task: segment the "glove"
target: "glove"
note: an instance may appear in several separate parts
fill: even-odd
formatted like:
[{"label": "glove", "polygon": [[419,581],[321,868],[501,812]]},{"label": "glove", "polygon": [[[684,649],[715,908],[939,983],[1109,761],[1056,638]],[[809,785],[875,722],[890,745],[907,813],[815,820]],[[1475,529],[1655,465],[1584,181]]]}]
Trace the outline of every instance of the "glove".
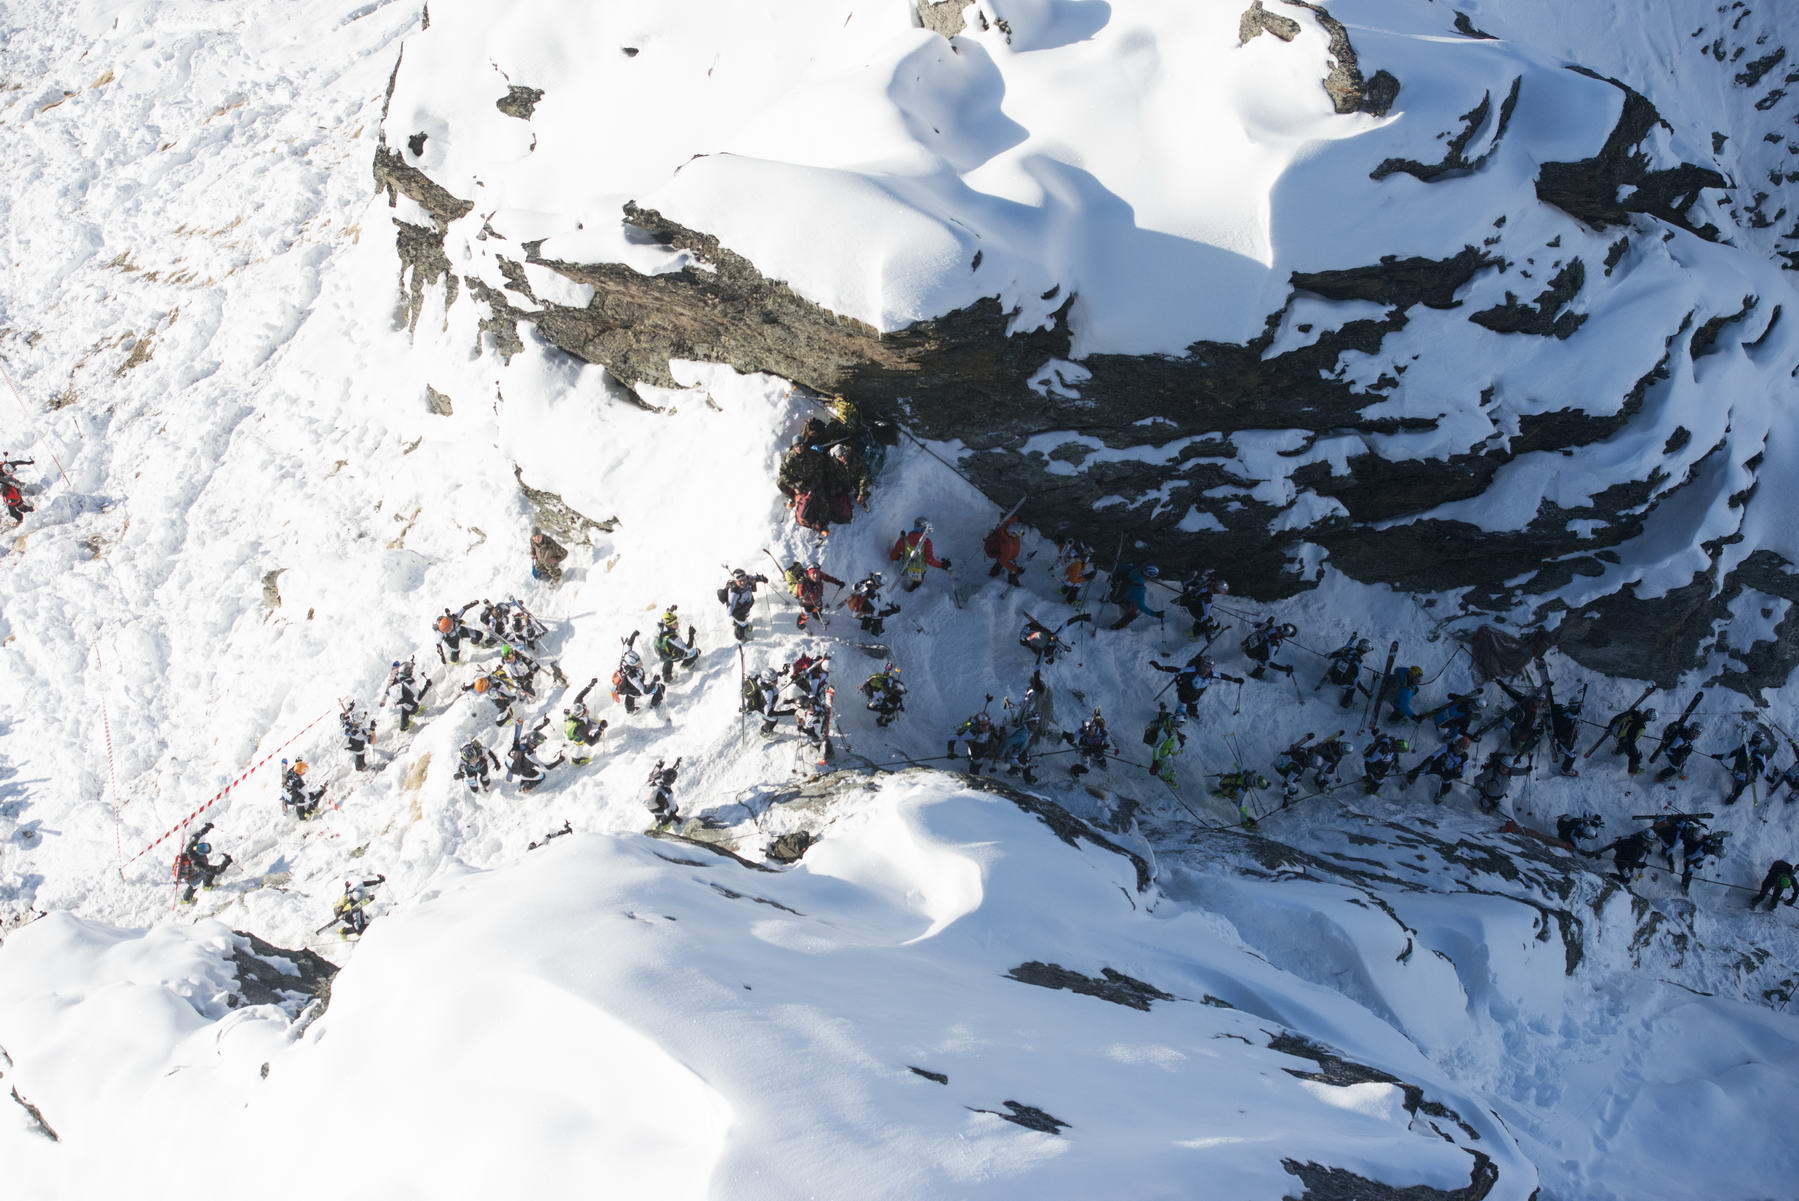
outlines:
[{"label": "glove", "polygon": [[942,560],[943,569],[947,570],[952,567],[952,562],[948,557]]}]

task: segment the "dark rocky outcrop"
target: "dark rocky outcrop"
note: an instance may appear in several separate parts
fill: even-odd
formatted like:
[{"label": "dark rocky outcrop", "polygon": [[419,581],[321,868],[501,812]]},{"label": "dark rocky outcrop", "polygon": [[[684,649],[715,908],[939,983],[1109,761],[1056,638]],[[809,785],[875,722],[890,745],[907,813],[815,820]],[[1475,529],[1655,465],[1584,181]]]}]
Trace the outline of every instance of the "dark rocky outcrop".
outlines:
[{"label": "dark rocky outcrop", "polygon": [[1375,116],[1386,116],[1400,91],[1400,82],[1386,70],[1379,70],[1365,78],[1345,27],[1324,6],[1304,0],[1281,0],[1284,3],[1311,11],[1328,37],[1331,69],[1322,83],[1338,114],[1362,112]]},{"label": "dark rocky outcrop", "polygon": [[279,948],[248,932],[235,931],[242,943],[231,947],[230,956],[237,978],[237,988],[231,999],[233,1005],[275,1005],[296,1013],[314,1000],[328,1001],[331,982],[339,968],[310,949],[292,951]]},{"label": "dark rocky outcrop", "polygon": [[1498,1181],[1498,1170],[1489,1157],[1480,1152],[1470,1151],[1473,1161],[1469,1184],[1459,1189],[1445,1190],[1423,1185],[1396,1187],[1362,1176],[1343,1168],[1326,1166],[1287,1158],[1282,1160],[1282,1167],[1305,1184],[1305,1192],[1291,1201],[1482,1201]]},{"label": "dark rocky outcrop", "polygon": [[1623,108],[1611,133],[1597,154],[1577,162],[1548,162],[1541,165],[1536,185],[1537,196],[1597,230],[1629,224],[1633,214],[1647,214],[1714,241],[1720,236],[1714,225],[1695,226],[1686,215],[1704,189],[1725,189],[1729,182],[1715,170],[1686,163],[1658,170],[1641,144],[1655,126],[1667,126],[1656,109],[1644,96],[1620,82],[1579,67],[1571,69],[1611,84],[1624,94]]},{"label": "dark rocky outcrop", "polygon": [[594,520],[569,505],[560,495],[531,487],[524,479],[522,467],[515,465],[515,475],[520,491],[532,509],[532,528],[544,531],[563,544],[593,545],[594,535],[615,531],[618,526],[618,519]]},{"label": "dark rocky outcrop", "polygon": [[915,10],[923,27],[937,33],[947,39],[954,38],[968,28],[964,10],[975,0],[915,0]]},{"label": "dark rocky outcrop", "polygon": [[1551,280],[1547,288],[1528,304],[1521,304],[1513,293],[1507,291],[1504,303],[1471,315],[1468,320],[1496,332],[1529,334],[1567,339],[1586,321],[1587,315],[1563,311],[1585,284],[1585,267],[1581,260],[1575,259],[1564,266]]},{"label": "dark rocky outcrop", "polygon": [[1029,1129],[1052,1135],[1059,1135],[1069,1124],[1036,1107],[1011,1100],[1001,1102],[1007,1112],[970,1107],[972,1112],[988,1113]]},{"label": "dark rocky outcrop", "polygon": [[530,120],[536,105],[543,99],[544,90],[516,85],[512,85],[505,96],[495,102],[495,107],[505,115],[522,120]]},{"label": "dark rocky outcrop", "polygon": [[1246,44],[1265,31],[1282,42],[1290,42],[1299,35],[1301,28],[1297,20],[1269,12],[1261,0],[1252,0],[1252,4],[1241,16],[1239,26],[1239,44]]},{"label": "dark rocky outcrop", "polygon": [[1371,172],[1371,178],[1378,180],[1402,171],[1427,183],[1466,176],[1483,167],[1498,149],[1508,128],[1521,91],[1522,78],[1514,80],[1500,107],[1496,124],[1485,150],[1470,158],[1466,148],[1486,126],[1492,110],[1491,95],[1486,93],[1475,108],[1461,116],[1462,128],[1448,139],[1443,159],[1433,164],[1425,164],[1412,159],[1388,158]]},{"label": "dark rocky outcrop", "polygon": [[1065,990],[1148,1012],[1153,1001],[1172,1001],[1176,998],[1144,982],[1109,968],[1102,968],[1099,977],[1088,976],[1057,965],[1031,961],[1013,968],[1005,974],[1015,981],[1055,990]]}]

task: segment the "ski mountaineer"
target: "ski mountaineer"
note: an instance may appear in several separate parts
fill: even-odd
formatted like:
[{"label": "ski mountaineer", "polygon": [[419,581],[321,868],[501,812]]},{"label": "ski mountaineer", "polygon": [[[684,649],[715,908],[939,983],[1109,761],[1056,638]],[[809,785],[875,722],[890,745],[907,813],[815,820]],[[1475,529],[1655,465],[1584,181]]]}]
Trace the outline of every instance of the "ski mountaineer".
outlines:
[{"label": "ski mountaineer", "polygon": [[25,486],[14,470],[17,466],[34,465],[34,459],[15,459],[5,458],[0,460],[0,485],[9,485],[21,489]]},{"label": "ski mountaineer", "polygon": [[648,775],[646,802],[658,828],[669,825],[681,820],[672,800],[672,790],[683,758],[677,758],[673,765],[665,766],[665,760],[658,759]]},{"label": "ski mountaineer", "polygon": [[1674,852],[1676,847],[1681,845],[1690,831],[1702,836],[1705,829],[1703,820],[1691,815],[1677,813],[1662,816],[1653,821],[1649,829],[1660,844],[1661,851],[1668,869],[1673,870],[1676,865]]},{"label": "ski mountaineer", "polygon": [[1268,789],[1272,784],[1266,776],[1240,769],[1241,770],[1220,775],[1213,789],[1213,795],[1238,804],[1241,812],[1241,804],[1245,793],[1259,789]]},{"label": "ski mountaineer", "polygon": [[1756,729],[1731,752],[1707,756],[1726,764],[1734,785],[1724,800],[1724,804],[1735,804],[1748,786],[1765,772],[1773,747],[1764,731]]},{"label": "ski mountaineer", "polygon": [[1076,749],[1078,761],[1069,768],[1071,776],[1080,777],[1096,767],[1102,769],[1106,767],[1108,755],[1116,753],[1116,749],[1113,745],[1101,710],[1097,706],[1092,712],[1091,718],[1084,722],[1074,734],[1064,733],[1062,738]]},{"label": "ski mountaineer", "polygon": [[1271,616],[1256,624],[1251,633],[1241,644],[1241,648],[1247,657],[1258,665],[1248,674],[1250,679],[1265,680],[1267,670],[1272,669],[1291,677],[1295,671],[1291,666],[1277,662],[1276,657],[1286,641],[1295,637],[1297,633],[1296,627],[1289,623],[1277,624]]},{"label": "ski mountaineer", "polygon": [[321,799],[325,791],[324,785],[308,793],[305,787],[305,777],[309,765],[303,760],[296,760],[290,765],[288,760],[283,759],[281,781],[283,811],[291,809],[297,820],[309,820],[317,814]]},{"label": "ski mountaineer", "polygon": [[[599,743],[609,723],[604,719],[594,722],[585,703],[586,698],[599,681],[596,676],[588,682],[574,698],[570,707],[563,709],[563,732],[565,740],[577,748],[591,747]],[[571,761],[576,765],[584,765],[591,761],[591,756],[582,756],[577,749],[577,755]]]},{"label": "ski mountaineer", "polygon": [[1017,560],[1022,548],[1021,538],[1011,527],[1019,519],[1014,515],[1007,517],[983,538],[982,549],[984,554],[994,561],[988,572],[989,578],[997,578],[1003,570],[1006,574],[1008,589],[1021,584],[1024,569]]},{"label": "ski mountaineer", "polygon": [[196,888],[213,889],[217,878],[234,862],[232,856],[224,853],[216,862],[209,858],[213,847],[205,840],[205,835],[215,827],[209,822],[190,835],[175,862],[174,873],[176,880],[185,886],[180,899],[181,903],[193,903],[195,896]]},{"label": "ski mountaineer", "polygon": [[802,739],[796,751],[796,770],[803,770],[807,767],[806,757],[810,755],[812,764],[822,771],[834,758],[834,748],[831,737],[834,712],[835,689],[827,686],[819,694],[800,698],[796,705],[796,729]]},{"label": "ski mountaineer", "polygon": [[1412,750],[1409,741],[1395,738],[1383,732],[1377,732],[1363,752],[1364,774],[1364,792],[1369,795],[1376,795],[1383,781],[1398,767],[1398,754]]},{"label": "ski mountaineer", "polygon": [[1071,537],[1064,530],[1056,539],[1056,556],[1050,567],[1051,574],[1057,581],[1061,598],[1065,604],[1078,605],[1085,586],[1097,576],[1097,570],[1091,566],[1092,552],[1087,546]]},{"label": "ski mountaineer", "polygon": [[507,601],[497,604],[483,598],[476,616],[476,624],[488,637],[491,642],[504,642],[508,632]]},{"label": "ski mountaineer", "polygon": [[1453,782],[1460,780],[1468,763],[1471,741],[1465,736],[1461,736],[1429,753],[1406,773],[1405,780],[1408,786],[1414,784],[1420,775],[1429,774],[1438,778],[1438,787],[1432,801],[1440,805],[1450,790]]},{"label": "ski mountaineer", "polygon": [[1531,770],[1526,752],[1500,748],[1490,752],[1475,782],[1479,808],[1486,813],[1497,811],[1509,792],[1512,778],[1529,775]]},{"label": "ski mountaineer", "polygon": [[1184,711],[1162,707],[1145,732],[1145,741],[1151,748],[1150,773],[1172,787],[1175,783],[1175,759],[1184,749],[1187,739],[1183,727],[1187,718]]},{"label": "ski mountaineer", "polygon": [[781,672],[773,667],[766,667],[756,676],[745,678],[742,689],[743,700],[742,711],[760,713],[763,717],[760,733],[766,738],[775,732],[778,717],[793,715],[793,709],[781,709],[778,704],[781,687]]},{"label": "ski mountaineer", "polygon": [[495,674],[500,676],[520,694],[534,701],[538,698],[535,686],[535,676],[542,666],[535,660],[511,645],[502,645],[499,667]]},{"label": "ski mountaineer", "polygon": [[1241,684],[1245,682],[1243,678],[1216,671],[1214,662],[1203,650],[1195,655],[1183,666],[1164,665],[1152,658],[1148,662],[1155,671],[1173,675],[1177,701],[1190,717],[1198,717],[1197,705],[1211,686],[1221,680]]},{"label": "ski mountaineer", "polygon": [[1640,739],[1658,715],[1654,707],[1637,707],[1625,710],[1615,715],[1607,725],[1605,737],[1612,737],[1614,741],[1613,753],[1626,755],[1628,774],[1635,775],[1641,772],[1643,756]]},{"label": "ski mountaineer", "polygon": [[480,793],[491,785],[490,773],[500,768],[499,761],[492,751],[483,744],[478,736],[469,740],[459,749],[458,766],[452,778],[464,780],[469,793]]},{"label": "ski mountaineer", "polygon": [[876,725],[883,727],[889,726],[905,708],[904,700],[907,690],[900,676],[900,669],[890,661],[884,664],[882,670],[869,676],[860,689],[867,698],[867,709],[877,714]]},{"label": "ski mountaineer", "polygon": [[340,937],[347,938],[353,935],[359,938],[366,930],[368,923],[366,909],[373,900],[375,891],[386,879],[384,874],[360,882],[346,881],[343,896],[334,904],[334,920],[327,925],[338,925]]},{"label": "ski mountaineer", "polygon": [[1312,767],[1312,753],[1309,744],[1314,735],[1308,732],[1276,755],[1270,767],[1282,781],[1282,797],[1284,802],[1290,802],[1298,796],[1301,782],[1305,772]]},{"label": "ski mountaineer", "polygon": [[1215,597],[1221,594],[1228,595],[1230,591],[1228,583],[1216,577],[1215,572],[1207,571],[1195,577],[1184,586],[1175,603],[1187,611],[1193,618],[1192,636],[1209,645],[1226,626],[1216,618],[1213,612]]},{"label": "ski mountaineer", "polygon": [[1035,766],[1030,753],[1038,735],[1041,717],[1037,710],[1037,694],[1033,688],[1027,691],[1019,707],[1012,711],[1011,724],[999,744],[999,758],[1006,766],[1007,776],[1022,776],[1026,784],[1036,784]]},{"label": "ski mountaineer", "polygon": [[819,564],[815,562],[806,567],[794,588],[795,597],[802,610],[795,621],[799,629],[806,629],[810,620],[816,620],[828,625],[828,618],[823,612],[824,602],[824,588],[826,584],[842,587],[845,581],[824,572]]},{"label": "ski mountaineer", "polygon": [[1448,702],[1427,714],[1431,719],[1443,741],[1450,742],[1469,736],[1469,727],[1477,715],[1485,709],[1487,703],[1479,694],[1452,694]]},{"label": "ski mountaineer", "polygon": [[726,607],[733,624],[733,635],[739,643],[749,641],[752,631],[751,619],[758,585],[768,583],[767,577],[760,574],[751,575],[741,567],[732,571],[731,577],[718,591],[718,600]]},{"label": "ski mountaineer", "polygon": [[990,769],[999,756],[999,734],[988,714],[983,710],[962,722],[951,734],[946,742],[946,757],[953,760],[966,754],[969,774],[980,775],[982,762],[986,760]]},{"label": "ski mountaineer", "polygon": [[664,683],[671,682],[676,666],[691,670],[697,662],[700,654],[696,644],[695,627],[689,623],[684,639],[681,635],[675,606],[671,605],[661,616],[652,645],[661,662],[661,677]]},{"label": "ski mountaineer", "polygon": [[0,502],[4,503],[8,513],[13,519],[16,525],[22,524],[26,514],[35,511],[34,506],[27,502],[19,485],[10,479],[0,483]]},{"label": "ski mountaineer", "polygon": [[952,567],[948,557],[940,561],[935,556],[930,533],[931,528],[925,517],[918,517],[911,531],[901,533],[889,552],[889,560],[902,563],[902,569],[907,578],[904,588],[907,592],[914,591],[922,584],[928,567],[934,567],[947,571]]},{"label": "ski mountaineer", "polygon": [[562,564],[568,556],[568,550],[541,530],[534,530],[530,537],[531,571],[532,578],[541,581],[547,581],[553,585],[558,584],[562,577]]},{"label": "ski mountaineer", "polygon": [[1768,796],[1771,801],[1784,785],[1788,790],[1784,803],[1791,804],[1799,793],[1799,756],[1793,763],[1781,771],[1770,767],[1766,780],[1769,785]]},{"label": "ski mountaineer", "polygon": [[534,616],[524,604],[512,598],[506,604],[504,614],[509,614],[509,628],[501,640],[524,646],[533,652],[539,651],[539,641],[547,632],[545,625]]},{"label": "ski mountaineer", "polygon": [[1780,900],[1782,893],[1791,888],[1791,893],[1784,902],[1790,908],[1799,900],[1799,871],[1788,861],[1777,858],[1769,868],[1756,895],[1747,906],[1754,911],[1766,897],[1768,911],[1772,911]]},{"label": "ski mountaineer", "polygon": [[1606,847],[1586,854],[1595,857],[1601,856],[1608,850],[1613,851],[1615,875],[1620,882],[1628,885],[1641,870],[1645,863],[1654,841],[1648,830],[1640,830],[1623,837]]},{"label": "ski mountaineer", "polygon": [[1353,745],[1339,733],[1312,747],[1313,762],[1317,766],[1312,779],[1314,787],[1321,791],[1330,791],[1341,783],[1341,766],[1353,751]]},{"label": "ski mountaineer", "polygon": [[640,632],[635,630],[622,641],[624,648],[618,666],[611,679],[613,700],[623,703],[627,714],[635,714],[638,698],[647,698],[647,706],[652,709],[659,708],[665,696],[666,684],[659,679],[652,683],[646,678],[641,658],[634,649],[634,643]]},{"label": "ski mountaineer", "polygon": [[340,726],[345,739],[345,749],[350,754],[355,770],[359,772],[367,770],[366,759],[366,750],[375,740],[375,723],[372,719],[365,719],[355,702],[349,702],[340,709]]},{"label": "ski mountaineer", "polygon": [[1527,753],[1533,751],[1543,732],[1544,720],[1543,698],[1515,690],[1503,680],[1495,680],[1500,689],[1515,703],[1497,719],[1508,728],[1508,744],[1514,752]]},{"label": "ski mountaineer", "polygon": [[1557,819],[1556,832],[1559,839],[1578,850],[1580,841],[1594,839],[1605,824],[1601,815],[1589,813],[1583,815],[1563,814]]},{"label": "ski mountaineer", "polygon": [[1389,711],[1386,718],[1390,721],[1397,721],[1403,718],[1415,722],[1422,719],[1414,710],[1413,703],[1422,684],[1424,673],[1422,666],[1395,668],[1388,680]]},{"label": "ski mountaineer", "polygon": [[494,722],[496,726],[506,725],[513,719],[512,707],[519,697],[505,674],[497,672],[479,676],[462,687],[461,691],[489,701],[493,704],[496,714]]},{"label": "ski mountaineer", "polygon": [[881,593],[885,585],[881,572],[872,572],[854,586],[848,597],[842,602],[857,619],[863,631],[877,637],[884,635],[885,629],[884,620],[898,613],[902,610],[898,604],[890,604],[883,608]]},{"label": "ski mountaineer", "polygon": [[1312,690],[1316,692],[1327,684],[1343,689],[1339,707],[1347,709],[1355,703],[1358,692],[1367,692],[1359,683],[1362,661],[1373,647],[1367,638],[1354,637],[1327,656],[1328,668]]},{"label": "ski mountaineer", "polygon": [[1583,708],[1583,701],[1577,697],[1566,702],[1560,702],[1552,705],[1550,715],[1550,731],[1552,748],[1558,771],[1565,777],[1578,777],[1579,773],[1575,765],[1575,748],[1578,740],[1580,716]]},{"label": "ski mountaineer", "polygon": [[534,755],[535,747],[526,740],[522,719],[514,724],[514,732],[506,771],[507,779],[518,779],[520,792],[532,792],[543,783],[549,771],[562,764],[566,758],[566,753],[559,753],[555,759],[546,763]]},{"label": "ski mountaineer", "polygon": [[1683,859],[1680,883],[1683,892],[1689,891],[1694,871],[1703,868],[1709,861],[1722,859],[1730,831],[1709,831],[1698,828],[1687,831],[1683,836]]},{"label": "ski mountaineer", "polygon": [[797,695],[812,698],[818,697],[829,684],[830,655],[803,653],[795,659],[788,669],[788,674]]},{"label": "ski mountaineer", "polygon": [[1683,722],[1676,720],[1664,726],[1657,750],[1666,761],[1666,765],[1656,775],[1657,782],[1671,782],[1677,777],[1686,779],[1686,764],[1697,748],[1696,741],[1703,731],[1702,724],[1694,720]]},{"label": "ski mountaineer", "polygon": [[412,659],[403,663],[396,659],[390,666],[389,681],[381,702],[382,707],[393,703],[399,716],[398,729],[403,732],[408,731],[413,717],[420,709],[424,697],[432,684],[428,679],[422,687],[417,686],[415,680],[415,666]]},{"label": "ski mountaineer", "polygon": [[1025,625],[1018,641],[1019,645],[1032,652],[1038,667],[1054,663],[1058,653],[1072,648],[1059,638],[1056,631],[1045,626],[1034,618],[1027,617]]},{"label": "ski mountaineer", "polygon": [[461,618],[479,602],[471,601],[458,610],[445,609],[435,623],[435,628],[439,641],[440,661],[448,650],[447,662],[459,662],[460,644],[465,640],[476,646],[482,645],[488,638],[482,632],[466,624]]},{"label": "ski mountaineer", "polygon": [[1119,606],[1121,614],[1118,620],[1107,628],[1114,630],[1122,629],[1129,625],[1143,612],[1161,620],[1165,612],[1155,610],[1149,606],[1147,590],[1150,582],[1159,579],[1159,568],[1153,564],[1143,566],[1127,565],[1120,568],[1112,579],[1110,599]]}]

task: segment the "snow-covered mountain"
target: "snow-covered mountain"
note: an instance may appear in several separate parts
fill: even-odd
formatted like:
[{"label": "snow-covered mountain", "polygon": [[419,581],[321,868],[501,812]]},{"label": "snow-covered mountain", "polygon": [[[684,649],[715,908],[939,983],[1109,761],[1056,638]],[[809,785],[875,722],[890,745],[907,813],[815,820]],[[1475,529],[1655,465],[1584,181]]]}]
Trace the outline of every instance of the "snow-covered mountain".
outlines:
[{"label": "snow-covered mountain", "polygon": [[[1715,676],[1759,694],[1790,730],[1781,405],[1791,387],[1780,194],[1786,100],[1773,26],[1744,8],[1398,4],[1207,6],[1078,2],[637,5],[60,0],[0,9],[1,358],[19,391],[5,456],[30,458],[35,509],[0,556],[0,667],[10,697],[0,756],[0,1182],[24,1198],[183,1194],[214,1176],[257,1196],[641,1195],[710,1197],[1759,1198],[1785,1196],[1799,1164],[1773,1121],[1793,1103],[1799,945],[1789,921],[1744,910],[1794,811],[1763,796],[1722,810],[1723,772],[1702,760],[1671,790],[1596,756],[1570,781],[1539,760],[1492,817],[1463,792],[1333,790],[1244,827],[1208,780],[1359,718],[1309,690],[1318,670],[1208,696],[1171,788],[1140,769],[1162,662],[1192,654],[1184,621],[1066,632],[1073,652],[1044,671],[1040,784],[933,770],[951,728],[1026,689],[1025,616],[1065,620],[1038,532],[1022,589],[984,575],[980,539],[1006,506],[1175,564],[1213,557],[1248,592],[1233,622],[1278,612],[1316,649],[1362,632],[1425,665],[1430,701],[1471,681],[1448,625],[1457,602],[1571,614],[1555,681],[1602,721],[1653,678],[1679,684],[1663,715]],[[444,607],[516,595],[533,606],[560,679],[519,712],[552,719],[670,604],[697,626],[701,657],[657,714],[600,707],[612,724],[594,762],[475,796],[451,776],[462,743],[507,736],[469,685],[494,651],[438,663],[430,623]],[[847,617],[804,631],[771,587],[741,657],[714,594],[725,568],[809,556],[856,580],[920,513],[955,568],[907,595],[878,645]],[[823,543],[794,529],[772,481],[814,389],[845,392],[908,423],[863,512]],[[1632,814],[1704,807],[1733,841],[1688,897],[1662,872],[1624,889],[1566,850],[1498,828],[1592,809],[1621,834]],[[766,741],[737,712],[739,672],[832,650],[841,724],[837,771],[814,778],[789,729]],[[341,700],[376,703],[391,660],[416,654],[433,687],[415,731],[380,711],[371,772],[355,773],[336,733]],[[177,844],[203,820],[235,867],[189,909],[168,875]],[[1098,705],[1125,756],[1081,785],[1049,751]],[[906,715],[886,729],[858,709],[854,685],[891,657],[911,687]],[[278,804],[277,761],[300,755],[327,789],[321,817],[299,825]],[[384,877],[365,940],[320,931],[346,881]],[[679,758],[677,829],[646,835],[645,773]],[[526,538],[540,527],[572,550],[560,588],[530,579]],[[1729,746],[1746,700],[1712,686],[1705,748]],[[1240,675],[1236,627],[1214,649]]]}]

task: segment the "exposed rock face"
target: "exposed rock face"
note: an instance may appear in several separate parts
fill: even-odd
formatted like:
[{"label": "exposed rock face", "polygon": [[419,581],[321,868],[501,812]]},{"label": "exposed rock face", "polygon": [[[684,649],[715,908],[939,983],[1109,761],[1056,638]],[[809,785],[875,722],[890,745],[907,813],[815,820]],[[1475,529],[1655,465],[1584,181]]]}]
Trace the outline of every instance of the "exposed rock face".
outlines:
[{"label": "exposed rock face", "polygon": [[295,1011],[314,999],[328,999],[331,982],[339,968],[310,949],[291,951],[276,947],[253,934],[236,931],[246,945],[232,947],[231,960],[236,970],[238,983],[235,1002],[245,1005],[273,1004]]},{"label": "exposed rock face", "polygon": [[[1618,118],[1589,157],[1542,164],[1510,210],[1435,254],[1383,254],[1372,245],[1360,264],[1294,271],[1260,334],[1241,342],[1196,341],[1174,355],[1075,354],[1078,295],[1051,288],[1049,320],[1014,331],[1014,313],[993,296],[887,333],[819,305],[712,234],[633,201],[621,210],[627,240],[689,255],[687,267],[646,274],[620,262],[570,262],[545,254],[543,241],[508,242],[484,226],[479,237],[498,268],[486,278],[454,268],[445,237],[476,222],[471,203],[431,179],[407,129],[389,129],[373,163],[376,186],[417,206],[396,220],[401,322],[415,328],[428,297],[475,302],[483,335],[504,355],[517,352],[527,325],[546,343],[605,368],[623,385],[675,386],[670,359],[713,361],[789,379],[820,394],[844,394],[926,438],[960,443],[960,470],[1005,506],[1028,493],[1022,516],[1041,529],[1069,523],[1092,544],[1156,558],[1169,572],[1220,566],[1237,591],[1272,600],[1309,586],[1320,560],[1361,580],[1423,592],[1458,591],[1469,609],[1562,627],[1561,649],[1592,668],[1670,683],[1709,650],[1735,658],[1719,682],[1750,691],[1782,679],[1799,658],[1787,616],[1772,637],[1745,647],[1722,646],[1717,629],[1761,594],[1774,606],[1799,593],[1799,579],[1778,553],[1746,557],[1727,536],[1702,543],[1710,563],[1680,586],[1641,591],[1620,565],[1657,519],[1747,459],[1725,436],[1668,430],[1664,466],[1628,472],[1578,497],[1547,493],[1502,528],[1447,510],[1489,496],[1525,456],[1581,458],[1654,412],[1697,360],[1765,354],[1786,335],[1738,293],[1725,305],[1636,310],[1648,347],[1611,394],[1545,406],[1514,378],[1459,380],[1490,437],[1453,435],[1459,415],[1407,377],[1422,356],[1471,327],[1516,342],[1550,380],[1559,373],[1544,346],[1565,346],[1569,370],[1615,348],[1596,334],[1619,287],[1677,231],[1721,239],[1710,191],[1728,186],[1716,169],[1670,158],[1666,124],[1646,97],[1613,79],[1581,71],[1620,98]],[[1369,172],[1372,187],[1415,187],[1487,175],[1521,135],[1512,124],[1531,84],[1501,75],[1439,136],[1441,152],[1388,156]],[[1330,43],[1326,91],[1341,114],[1391,112],[1400,84],[1384,71],[1365,74],[1347,30],[1325,8],[1298,0],[1256,1],[1240,16],[1239,40],[1293,42],[1313,22]],[[1563,238],[1513,233],[1549,205],[1591,229],[1629,228],[1597,251],[1558,248]],[[980,17],[979,5],[919,0],[920,21],[951,39]],[[592,291],[584,305],[561,304],[531,286],[546,271]],[[1315,326],[1319,301],[1361,306]],[[516,86],[499,102],[530,113]],[[1463,17],[1455,27],[1469,38],[1489,37]]]}]

